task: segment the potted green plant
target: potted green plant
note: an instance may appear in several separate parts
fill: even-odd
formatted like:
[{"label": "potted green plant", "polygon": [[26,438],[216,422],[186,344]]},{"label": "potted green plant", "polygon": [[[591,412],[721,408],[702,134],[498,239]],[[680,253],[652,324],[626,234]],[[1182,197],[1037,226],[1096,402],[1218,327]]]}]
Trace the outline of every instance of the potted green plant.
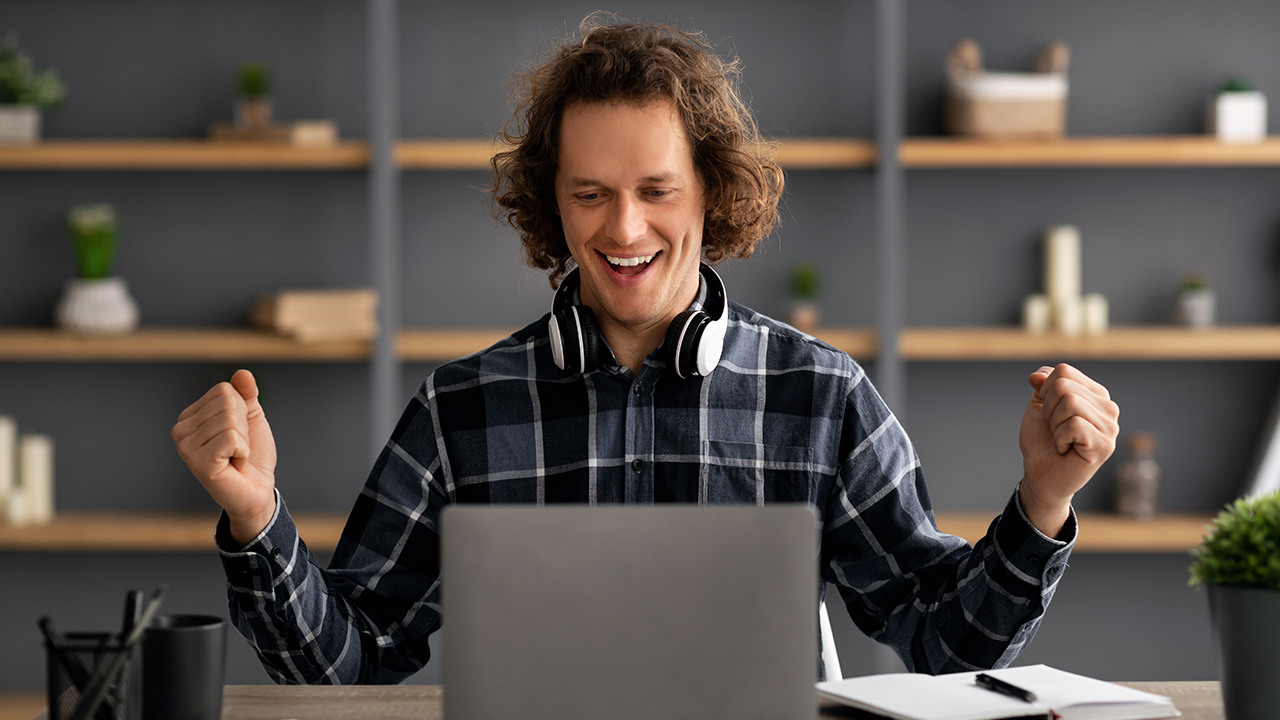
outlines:
[{"label": "potted green plant", "polygon": [[803,332],[812,333],[820,323],[821,311],[818,301],[820,290],[820,272],[816,265],[808,263],[800,263],[793,266],[789,280],[789,292],[791,299],[789,319],[792,325]]},{"label": "potted green plant", "polygon": [[1273,720],[1280,717],[1280,685],[1275,678],[1276,667],[1280,667],[1280,491],[1235,500],[1217,516],[1208,534],[1193,552],[1194,561],[1190,569],[1190,585],[1207,587],[1212,621],[1217,643],[1219,664],[1227,720]]},{"label": "potted green plant", "polygon": [[1177,321],[1181,324],[1192,328],[1201,329],[1212,327],[1215,321],[1216,311],[1215,295],[1205,274],[1197,270],[1188,273],[1183,277],[1177,299]]},{"label": "potted green plant", "polygon": [[235,125],[242,129],[264,129],[272,124],[273,112],[270,94],[271,85],[269,74],[264,64],[251,62],[243,64],[238,70],[238,96],[235,115]]},{"label": "potted green plant", "polygon": [[0,40],[0,143],[34,144],[40,137],[41,113],[43,109],[59,105],[66,98],[66,87],[56,69],[36,70],[30,58],[20,51],[15,40],[8,38]]},{"label": "potted green plant", "polygon": [[134,330],[138,323],[138,308],[123,278],[112,275],[118,239],[119,227],[114,207],[108,204],[74,206],[67,215],[67,227],[76,258],[77,277],[68,281],[55,313],[58,325],[67,330],[85,333],[119,333]]}]

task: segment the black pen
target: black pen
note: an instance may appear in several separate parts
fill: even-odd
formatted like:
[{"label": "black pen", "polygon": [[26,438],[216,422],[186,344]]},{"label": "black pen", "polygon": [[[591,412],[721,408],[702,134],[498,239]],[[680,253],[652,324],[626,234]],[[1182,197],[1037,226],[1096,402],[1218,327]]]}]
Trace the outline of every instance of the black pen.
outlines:
[{"label": "black pen", "polygon": [[981,672],[975,678],[976,684],[985,689],[1013,697],[1029,703],[1033,703],[1037,700],[1034,693]]}]

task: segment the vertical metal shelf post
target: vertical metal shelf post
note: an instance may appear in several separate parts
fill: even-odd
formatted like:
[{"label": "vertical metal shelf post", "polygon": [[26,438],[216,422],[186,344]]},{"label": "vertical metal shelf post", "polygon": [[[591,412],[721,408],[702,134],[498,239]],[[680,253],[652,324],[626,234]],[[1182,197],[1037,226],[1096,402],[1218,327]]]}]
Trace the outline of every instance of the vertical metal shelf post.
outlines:
[{"label": "vertical metal shelf post", "polygon": [[878,231],[877,343],[875,379],[878,390],[900,421],[906,423],[906,386],[905,369],[899,346],[899,337],[905,323],[906,286],[905,257],[905,180],[899,152],[904,130],[905,64],[905,0],[876,0],[876,131],[877,158],[875,172],[876,212]]},{"label": "vertical metal shelf post", "polygon": [[[877,159],[875,169],[875,183],[878,238],[877,341],[875,380],[879,392],[900,421],[905,424],[906,406],[906,386],[905,369],[899,347],[899,336],[904,325],[906,288],[905,265],[905,218],[904,173],[899,154],[904,129],[905,65],[905,0],[876,0],[876,131]],[[903,669],[898,657],[887,647],[877,644],[874,650],[874,665],[877,672],[895,672]]]},{"label": "vertical metal shelf post", "polygon": [[399,268],[402,252],[400,212],[400,177],[394,154],[399,133],[398,30],[398,0],[368,0],[368,52],[370,165],[369,170],[369,212],[371,281],[379,296],[378,314],[379,332],[373,346],[370,370],[370,445],[374,458],[380,452],[394,428],[397,400],[401,392],[401,369],[395,348],[402,318]]}]

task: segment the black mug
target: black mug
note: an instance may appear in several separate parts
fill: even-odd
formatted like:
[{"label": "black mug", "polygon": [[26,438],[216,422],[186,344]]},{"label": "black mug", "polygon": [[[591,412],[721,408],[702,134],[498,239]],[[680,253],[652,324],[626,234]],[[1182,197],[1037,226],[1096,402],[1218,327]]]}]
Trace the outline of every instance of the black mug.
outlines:
[{"label": "black mug", "polygon": [[226,645],[226,621],[214,616],[177,614],[155,617],[148,626],[143,643],[143,720],[218,720],[221,716]]}]

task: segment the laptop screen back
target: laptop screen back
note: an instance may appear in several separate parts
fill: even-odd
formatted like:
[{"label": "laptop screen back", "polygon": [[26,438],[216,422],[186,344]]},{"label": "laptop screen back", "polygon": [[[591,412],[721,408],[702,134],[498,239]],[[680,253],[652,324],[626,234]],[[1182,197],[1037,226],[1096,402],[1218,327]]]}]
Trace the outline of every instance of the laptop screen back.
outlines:
[{"label": "laptop screen back", "polygon": [[817,520],[807,506],[454,506],[442,516],[443,667],[445,712],[449,720],[492,720],[496,718],[811,718],[816,715],[817,635]]}]

